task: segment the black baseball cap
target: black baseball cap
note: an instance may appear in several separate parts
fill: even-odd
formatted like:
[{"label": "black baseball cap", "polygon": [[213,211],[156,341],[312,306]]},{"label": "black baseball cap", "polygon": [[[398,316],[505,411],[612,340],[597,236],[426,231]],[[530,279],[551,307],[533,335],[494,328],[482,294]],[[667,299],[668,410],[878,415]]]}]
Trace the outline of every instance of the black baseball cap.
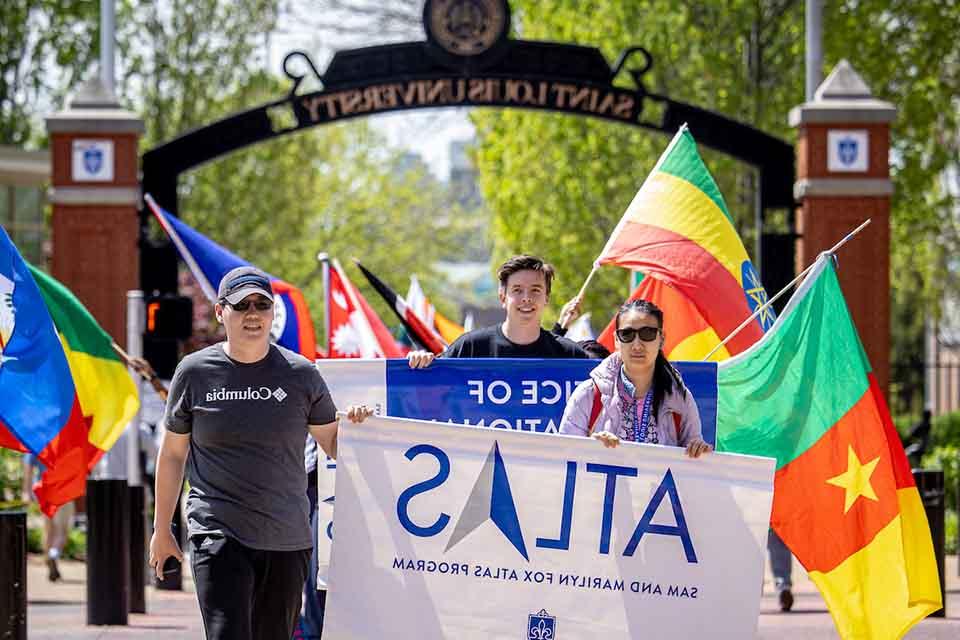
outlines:
[{"label": "black baseball cap", "polygon": [[254,267],[244,266],[229,271],[220,281],[218,292],[218,298],[232,305],[238,303],[246,297],[255,293],[259,293],[273,301],[274,295],[269,277],[266,273]]}]

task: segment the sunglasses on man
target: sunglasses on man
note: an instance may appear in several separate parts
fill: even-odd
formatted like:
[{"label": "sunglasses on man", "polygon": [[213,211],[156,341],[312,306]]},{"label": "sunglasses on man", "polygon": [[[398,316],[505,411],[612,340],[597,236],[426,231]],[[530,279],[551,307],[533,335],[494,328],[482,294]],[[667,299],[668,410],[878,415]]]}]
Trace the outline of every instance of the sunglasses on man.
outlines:
[{"label": "sunglasses on man", "polygon": [[248,299],[244,299],[239,302],[234,304],[224,301],[224,305],[225,303],[235,310],[241,312],[245,312],[250,309],[251,305],[258,311],[264,312],[270,310],[273,306],[273,301],[261,299],[254,302]]},{"label": "sunglasses on man", "polygon": [[638,328],[624,328],[616,330],[616,336],[621,343],[632,343],[637,336],[641,341],[648,342],[654,341],[659,335],[661,330],[657,327],[646,326]]}]

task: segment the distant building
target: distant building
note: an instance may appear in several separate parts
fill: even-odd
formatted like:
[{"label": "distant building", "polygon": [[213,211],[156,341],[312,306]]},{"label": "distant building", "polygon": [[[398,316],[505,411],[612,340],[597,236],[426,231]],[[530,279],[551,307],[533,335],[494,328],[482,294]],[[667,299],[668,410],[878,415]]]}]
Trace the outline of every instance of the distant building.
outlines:
[{"label": "distant building", "polygon": [[425,175],[429,175],[429,169],[421,155],[413,151],[403,151],[397,158],[394,165],[394,175],[403,176],[411,172],[418,171]]},{"label": "distant building", "polygon": [[10,146],[0,146],[0,224],[7,232],[26,260],[41,268],[45,268],[49,244],[49,234],[45,224],[44,211],[46,204],[46,192],[50,182],[51,164],[49,151],[26,151]]},{"label": "distant building", "polygon": [[450,142],[450,185],[455,201],[468,211],[477,210],[482,206],[483,202],[479,186],[479,174],[469,156],[468,150],[473,140],[461,140]]}]

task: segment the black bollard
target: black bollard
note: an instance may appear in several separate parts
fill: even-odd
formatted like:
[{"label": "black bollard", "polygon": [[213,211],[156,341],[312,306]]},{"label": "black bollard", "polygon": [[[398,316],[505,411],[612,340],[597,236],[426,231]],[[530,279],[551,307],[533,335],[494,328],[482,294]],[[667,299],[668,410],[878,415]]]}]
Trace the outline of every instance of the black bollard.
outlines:
[{"label": "black bollard", "polygon": [[914,469],[913,474],[926,514],[930,529],[940,582],[941,595],[944,606],[938,611],[931,614],[932,617],[946,617],[945,564],[945,505],[944,474],[942,470],[926,469]]},{"label": "black bollard", "polygon": [[130,585],[130,525],[129,490],[126,481],[117,479],[97,480],[87,480],[86,500],[87,504],[87,625],[128,625]]},{"label": "black bollard", "polygon": [[130,521],[130,574],[129,613],[146,613],[145,587],[146,583],[146,553],[145,490],[143,486],[129,486]]},{"label": "black bollard", "polygon": [[[163,580],[156,580],[156,588],[163,590],[174,590],[178,591],[182,590],[182,570],[181,563],[173,558],[168,558],[163,567]],[[184,545],[183,524],[181,514],[181,507],[182,491],[181,496],[178,500],[172,518],[171,526],[174,537],[182,550],[184,549]]]},{"label": "black bollard", "polygon": [[26,568],[27,538],[26,513],[22,511],[0,511],[0,638],[12,640],[27,640],[27,572]]}]

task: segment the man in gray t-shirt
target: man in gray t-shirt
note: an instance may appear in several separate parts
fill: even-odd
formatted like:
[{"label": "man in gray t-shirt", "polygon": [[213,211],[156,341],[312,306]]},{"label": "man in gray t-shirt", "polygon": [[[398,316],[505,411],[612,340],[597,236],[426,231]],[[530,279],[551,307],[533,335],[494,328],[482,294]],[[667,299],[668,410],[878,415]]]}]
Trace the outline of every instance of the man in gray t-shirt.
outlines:
[{"label": "man in gray t-shirt", "polygon": [[188,538],[203,534],[225,535],[251,548],[284,551],[312,548],[305,474],[289,472],[304,468],[304,438],[309,424],[323,425],[336,420],[336,409],[318,369],[300,355],[271,344],[265,359],[252,363],[235,362],[227,355],[220,343],[189,355],[182,361],[172,381],[165,425],[170,432],[190,435],[190,450],[186,468],[190,489],[186,503]]},{"label": "man in gray t-shirt", "polygon": [[[293,634],[313,543],[308,519],[307,482],[304,466],[304,439],[308,430],[326,454],[335,457],[337,434],[336,410],[320,373],[307,358],[270,343],[274,298],[268,276],[255,268],[241,267],[228,272],[221,281],[214,313],[226,328],[226,341],[185,357],[178,366],[171,384],[164,419],[165,433],[156,464],[156,507],[149,562],[160,579],[166,558],[183,556],[169,527],[186,468],[190,489],[186,504],[192,570],[207,640],[288,640]],[[357,422],[370,413],[355,406],[348,411],[348,418]]]}]

